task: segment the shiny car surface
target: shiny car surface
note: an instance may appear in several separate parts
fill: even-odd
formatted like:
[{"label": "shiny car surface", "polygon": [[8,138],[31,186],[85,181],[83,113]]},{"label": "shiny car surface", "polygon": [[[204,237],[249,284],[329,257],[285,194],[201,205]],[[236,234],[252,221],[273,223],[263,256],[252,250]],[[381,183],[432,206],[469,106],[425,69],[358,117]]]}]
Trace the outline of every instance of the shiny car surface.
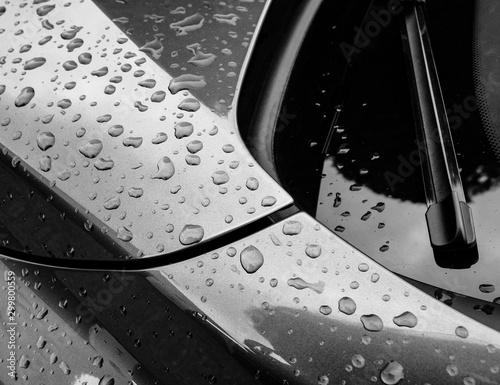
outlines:
[{"label": "shiny car surface", "polygon": [[[2,283],[0,293],[0,383],[95,385],[130,384],[500,384],[500,325],[496,203],[498,161],[495,150],[498,58],[496,3],[492,1],[384,1],[212,0],[115,1],[3,0],[0,5],[0,175],[0,222]],[[465,244],[448,235],[456,229]],[[444,24],[442,15],[454,16]]]}]

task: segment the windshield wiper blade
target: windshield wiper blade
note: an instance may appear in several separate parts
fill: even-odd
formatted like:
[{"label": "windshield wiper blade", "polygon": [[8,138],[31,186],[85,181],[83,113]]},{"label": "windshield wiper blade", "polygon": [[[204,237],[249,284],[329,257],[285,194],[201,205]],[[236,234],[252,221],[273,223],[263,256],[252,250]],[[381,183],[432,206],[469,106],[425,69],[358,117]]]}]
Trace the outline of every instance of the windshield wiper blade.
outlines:
[{"label": "windshield wiper blade", "polygon": [[408,1],[405,7],[403,32],[402,36],[408,59],[413,92],[414,107],[416,112],[417,134],[421,154],[424,158],[422,166],[427,204],[426,218],[431,244],[434,250],[436,262],[442,267],[461,268],[468,268],[478,260],[476,238],[471,209],[466,202],[451,134],[433,55],[425,15],[425,3],[420,1]]}]

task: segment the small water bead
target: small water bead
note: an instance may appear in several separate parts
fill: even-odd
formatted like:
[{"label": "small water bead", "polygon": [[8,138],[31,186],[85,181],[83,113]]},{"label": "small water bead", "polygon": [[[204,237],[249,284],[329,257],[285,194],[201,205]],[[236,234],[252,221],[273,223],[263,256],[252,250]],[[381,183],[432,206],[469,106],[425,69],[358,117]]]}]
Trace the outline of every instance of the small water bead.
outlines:
[{"label": "small water bead", "polygon": [[378,282],[379,278],[380,280],[380,275],[377,273],[373,273],[371,276],[371,282],[374,283]]},{"label": "small water bead", "polygon": [[302,223],[292,220],[287,220],[283,225],[282,230],[283,234],[288,235],[299,235],[303,227]]},{"label": "small water bead", "polygon": [[[275,197],[271,196],[267,196],[262,199],[261,204],[262,207],[269,207],[273,206],[276,202],[277,201]],[[232,169],[231,165],[230,163],[230,166]]]},{"label": "small water bead", "polygon": [[185,98],[178,106],[178,108],[184,111],[191,112],[195,112],[199,110],[201,106],[199,101],[193,98]]},{"label": "small water bead", "polygon": [[215,185],[221,185],[227,183],[229,180],[229,175],[224,171],[217,171],[212,174],[212,180]]},{"label": "small water bead", "polygon": [[359,287],[359,283],[356,281],[354,281],[350,283],[350,288],[355,290],[356,289],[360,288]]},{"label": "small water bead", "polygon": [[113,137],[117,137],[121,135],[124,131],[124,129],[122,125],[114,125],[108,129],[108,134]]},{"label": "small water bead", "polygon": [[97,77],[101,77],[107,75],[109,71],[108,69],[109,68],[105,66],[97,70],[92,71],[91,74],[92,75]]},{"label": "small water bead", "polygon": [[384,302],[388,302],[390,299],[391,298],[390,295],[386,294],[382,296],[382,299]]},{"label": "small water bead", "polygon": [[133,239],[133,235],[132,232],[125,227],[123,226],[122,226],[118,228],[117,233],[117,237],[122,240],[122,241],[127,242],[131,241]]},{"label": "small water bead", "polygon": [[305,252],[307,256],[314,259],[319,257],[321,255],[322,249],[320,245],[312,244],[311,244],[306,247]]},{"label": "small water bead", "polygon": [[143,138],[141,137],[128,137],[124,139],[123,138],[122,144],[126,147],[130,147],[137,148],[141,146],[143,142]]},{"label": "small water bead", "polygon": [[274,288],[278,286],[278,280],[275,278],[271,278],[269,282],[270,286]]},{"label": "small water bead", "polygon": [[259,183],[257,179],[253,177],[249,177],[246,182],[246,186],[249,190],[254,191],[258,189],[259,185]]},{"label": "small water bead", "polygon": [[457,375],[458,375],[458,367],[455,365],[450,363],[446,368],[446,370],[449,375],[449,376],[454,377]]},{"label": "small water bead", "polygon": [[109,198],[109,199],[105,201],[103,205],[105,209],[109,210],[113,210],[116,209],[120,206],[121,202],[119,197],[117,196],[115,197]]},{"label": "small water bead", "polygon": [[40,133],[37,137],[37,144],[39,148],[43,151],[45,151],[49,149],[54,146],[55,142],[55,138],[54,135],[50,132],[42,132],[44,133]]}]

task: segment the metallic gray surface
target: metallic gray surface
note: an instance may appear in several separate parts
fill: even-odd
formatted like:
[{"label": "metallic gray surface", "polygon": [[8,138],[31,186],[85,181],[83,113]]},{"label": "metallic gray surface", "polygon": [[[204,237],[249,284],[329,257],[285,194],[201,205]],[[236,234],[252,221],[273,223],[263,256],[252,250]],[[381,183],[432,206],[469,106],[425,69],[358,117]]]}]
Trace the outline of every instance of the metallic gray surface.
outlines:
[{"label": "metallic gray surface", "polygon": [[[54,25],[54,30],[46,31],[35,14],[38,5],[7,4],[2,20],[3,31],[0,50],[6,57],[2,67],[5,75],[0,83],[6,87],[1,99],[3,128],[0,138],[6,154],[14,158],[18,167],[31,167],[46,186],[53,188],[55,193],[73,200],[99,222],[93,225],[115,234],[119,242],[130,242],[145,255],[163,253],[218,236],[271,213],[291,203],[291,199],[255,162],[236,133],[235,118],[218,115],[202,104],[196,112],[183,111],[177,106],[192,95],[186,90],[171,94],[168,88],[172,78],[129,41],[123,42],[124,34],[89,0],[66,7],[59,3],[44,18]],[[59,36],[74,25],[83,27],[75,36],[84,40],[84,44],[70,52],[66,47],[71,42]],[[25,87],[32,87],[36,93],[27,105],[16,107],[15,101]],[[46,62],[37,68],[25,70],[33,58],[45,58]],[[36,142],[51,138],[56,138],[53,146],[43,150]],[[107,132],[114,125],[123,125],[123,134],[112,136]],[[80,64],[78,56],[89,52],[92,56],[91,64]],[[84,155],[92,145],[103,149],[93,158]],[[165,92],[165,101],[153,102],[153,94],[160,91]],[[199,80],[186,84],[188,88],[202,86],[206,81],[197,75]],[[45,172],[43,164],[45,155],[51,157],[51,169]],[[42,46],[37,43],[44,35],[52,35],[52,40]],[[151,141],[165,134],[169,139],[156,145]],[[20,54],[19,49],[26,44],[31,44],[31,50]],[[117,89],[109,96],[104,90],[111,85]],[[128,73],[120,69],[127,63],[133,67]],[[77,64],[76,68],[67,71],[69,60]],[[139,83],[149,79],[153,89]],[[110,80],[116,76],[123,78],[118,84]],[[76,82],[75,88],[67,89],[68,82]],[[17,34],[19,21],[24,33]],[[128,51],[137,55],[126,59]],[[17,17],[8,16],[19,12]],[[79,15],[93,15],[84,18]]]}]

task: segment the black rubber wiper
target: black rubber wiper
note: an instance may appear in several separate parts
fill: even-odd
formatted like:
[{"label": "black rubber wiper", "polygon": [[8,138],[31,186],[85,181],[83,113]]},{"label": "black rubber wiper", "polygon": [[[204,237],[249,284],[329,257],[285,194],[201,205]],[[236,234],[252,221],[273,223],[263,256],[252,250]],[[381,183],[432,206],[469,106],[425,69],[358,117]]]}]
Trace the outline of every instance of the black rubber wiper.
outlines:
[{"label": "black rubber wiper", "polygon": [[422,166],[427,204],[428,208],[426,215],[428,230],[436,261],[440,267],[459,268],[468,268],[478,260],[476,238],[471,209],[466,202],[451,134],[433,55],[426,22],[425,2],[413,0],[405,2],[403,29],[402,37],[409,64],[410,80],[412,84],[414,108],[416,117],[417,133],[422,161]]}]

